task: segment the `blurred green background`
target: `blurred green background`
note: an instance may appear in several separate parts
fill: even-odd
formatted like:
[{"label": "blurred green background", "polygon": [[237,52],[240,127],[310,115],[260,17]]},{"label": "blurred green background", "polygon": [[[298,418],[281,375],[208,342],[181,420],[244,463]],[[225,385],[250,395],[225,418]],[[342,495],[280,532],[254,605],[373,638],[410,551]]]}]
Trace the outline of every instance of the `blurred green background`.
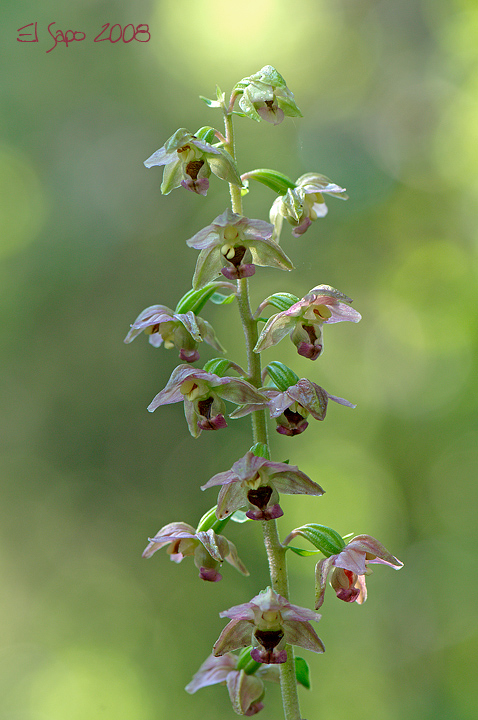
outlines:
[{"label": "blurred green background", "polygon": [[[227,186],[213,177],[207,199],[179,189],[166,198],[160,195],[161,169],[146,170],[141,163],[180,126],[220,125],[221,117],[198,100],[271,63],[283,74],[305,117],[274,126],[237,120],[239,171],[263,166],[276,168],[295,178],[307,171],[319,171],[348,188],[349,202],[328,201],[329,215],[296,240],[285,227],[281,243],[299,271],[289,274],[259,268],[251,284],[254,304],[278,289],[302,295],[317,283],[329,283],[353,298],[364,321],[325,327],[325,354],[314,364],[298,356],[288,340],[269,353],[334,393],[357,403],[357,410],[331,406],[326,421],[291,440],[272,433],[275,459],[289,459],[326,488],[321,499],[285,498],[281,534],[306,521],[329,524],[342,533],[370,533],[406,563],[400,574],[379,566],[368,582],[369,598],[364,607],[340,603],[329,588],[318,630],[328,652],[320,657],[303,651],[312,669],[313,692],[301,691],[303,717],[316,720],[352,713],[356,720],[471,720],[476,718],[477,593],[476,552],[477,483],[476,402],[477,306],[478,10],[475,0],[241,0],[139,0],[3,2],[1,51],[0,240],[2,387],[0,564],[1,584],[0,717],[5,720],[164,720],[171,717],[216,720],[234,716],[224,687],[207,688],[190,697],[183,690],[224,626],[217,613],[254,596],[268,581],[258,524],[234,525],[229,532],[252,575],[244,580],[227,565],[221,584],[201,583],[190,560],[175,567],[163,551],[148,562],[140,560],[147,538],[173,519],[194,523],[215,501],[215,492],[200,493],[198,486],[242,455],[251,443],[247,418],[222,433],[204,433],[198,441],[189,436],[179,404],[147,414],[146,407],[177,365],[176,351],[154,350],[142,335],[129,347],[122,342],[132,320],[149,304],[173,305],[188,290],[197,255],[184,242],[228,206]],[[244,361],[236,308],[209,306],[203,311],[233,358]],[[314,558],[290,557],[292,602],[312,607]],[[106,23],[149,24],[150,43],[92,42]],[[245,199],[245,214],[266,218],[273,193],[260,186]],[[87,39],[46,52],[53,44],[46,27],[54,21],[53,30],[82,30]],[[281,718],[279,690],[269,685],[263,718]],[[18,28],[37,21],[38,43],[17,43]]]}]

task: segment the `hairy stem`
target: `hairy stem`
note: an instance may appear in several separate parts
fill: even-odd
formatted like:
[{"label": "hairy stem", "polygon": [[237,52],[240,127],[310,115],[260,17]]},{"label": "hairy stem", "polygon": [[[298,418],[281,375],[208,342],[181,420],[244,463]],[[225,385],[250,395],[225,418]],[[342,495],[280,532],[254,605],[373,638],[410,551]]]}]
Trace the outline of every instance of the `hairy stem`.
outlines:
[{"label": "hairy stem", "polygon": [[[252,352],[258,340],[258,324],[252,314],[249,301],[248,278],[242,278],[237,281],[238,288],[237,301],[245,338],[248,367],[248,380],[257,388],[262,386],[260,354]],[[264,541],[268,559],[272,589],[288,600],[289,595],[285,548],[280,542],[275,519],[262,522]],[[287,661],[280,665],[281,689],[285,720],[301,720],[296,679],[293,646],[286,645]],[[254,443],[260,442],[268,447],[267,423],[265,409],[251,413],[252,431]],[[230,110],[224,112],[226,144],[225,148],[235,161],[234,137],[232,111],[233,102],[231,97]],[[242,199],[240,187],[229,183],[233,213],[242,214]]]}]

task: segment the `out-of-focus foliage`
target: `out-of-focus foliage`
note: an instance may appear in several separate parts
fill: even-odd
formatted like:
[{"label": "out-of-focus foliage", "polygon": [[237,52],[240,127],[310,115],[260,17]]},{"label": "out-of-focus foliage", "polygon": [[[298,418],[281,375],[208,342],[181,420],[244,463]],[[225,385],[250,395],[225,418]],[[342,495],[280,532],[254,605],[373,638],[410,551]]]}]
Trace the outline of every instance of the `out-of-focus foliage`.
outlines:
[{"label": "out-of-focus foliage", "polygon": [[[28,0],[2,7],[2,51],[0,175],[0,287],[2,390],[0,557],[3,630],[0,653],[0,715],[7,720],[157,720],[174,716],[217,720],[233,716],[225,689],[209,687],[192,697],[181,691],[207,655],[224,624],[217,612],[249,599],[268,583],[258,527],[234,525],[231,536],[252,575],[244,580],[225,566],[221,584],[200,583],[191,564],[173,565],[163,553],[146,562],[139,557],[148,537],[169,521],[182,520],[193,525],[216,500],[213,491],[201,494],[198,487],[244,454],[250,444],[248,418],[231,422],[229,430],[190,438],[179,405],[164,407],[151,416],[145,407],[165,384],[176,362],[175,351],[157,351],[142,337],[129,347],[122,342],[130,323],[148,304],[174,305],[188,289],[197,254],[184,241],[227,208],[228,188],[213,176],[207,199],[178,189],[167,198],[160,196],[161,172],[141,165],[176,129],[221,122],[200,100],[271,63],[283,74],[304,115],[275,127],[237,119],[239,171],[271,166],[294,178],[314,170],[347,187],[348,203],[329,203],[329,214],[296,240],[285,227],[281,244],[299,271],[289,274],[259,268],[251,283],[255,303],[279,289],[301,296],[318,283],[328,283],[354,298],[363,322],[325,327],[325,354],[314,364],[300,357],[286,340],[265,355],[266,363],[277,358],[329,391],[359,404],[356,410],[330,406],[326,421],[295,438],[274,438],[275,460],[290,459],[328,491],[322,499],[283,498],[282,534],[305,522],[324,523],[342,532],[371,533],[406,563],[400,574],[380,567],[368,581],[369,599],[362,608],[326,597],[319,630],[327,653],[310,658],[313,691],[303,693],[303,717],[319,720],[351,707],[355,719],[470,720],[476,717],[475,678],[469,670],[477,654],[476,491],[477,317],[478,7],[473,0],[299,0],[111,1],[38,4]],[[215,323],[219,338],[238,362],[244,361],[234,306],[211,306],[201,314]],[[293,603],[312,607],[314,558],[290,557]],[[106,22],[150,26],[151,42],[112,43],[92,41]],[[244,199],[246,214],[266,218],[273,195],[259,186]],[[57,28],[83,30],[87,39],[54,49],[46,27],[54,20]],[[17,28],[38,21],[39,43],[17,43]],[[281,716],[278,689],[269,688],[263,719]]]}]

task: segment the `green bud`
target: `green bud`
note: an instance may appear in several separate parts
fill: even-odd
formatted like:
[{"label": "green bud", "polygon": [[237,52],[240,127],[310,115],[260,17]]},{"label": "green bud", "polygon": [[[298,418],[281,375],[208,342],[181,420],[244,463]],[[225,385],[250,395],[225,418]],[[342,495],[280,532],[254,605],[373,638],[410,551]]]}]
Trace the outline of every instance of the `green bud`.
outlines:
[{"label": "green bud", "polygon": [[309,668],[307,662],[303,658],[299,657],[295,657],[295,670],[297,682],[303,686],[307,689],[311,689],[310,677],[310,673]]}]

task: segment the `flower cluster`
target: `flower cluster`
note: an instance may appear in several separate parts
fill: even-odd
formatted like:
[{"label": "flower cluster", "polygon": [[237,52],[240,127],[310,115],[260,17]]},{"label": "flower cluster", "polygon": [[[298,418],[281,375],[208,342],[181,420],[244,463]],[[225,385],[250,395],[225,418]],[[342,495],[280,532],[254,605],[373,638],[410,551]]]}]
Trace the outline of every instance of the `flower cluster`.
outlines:
[{"label": "flower cluster", "polygon": [[228,209],[187,241],[187,245],[200,251],[193,279],[193,285],[196,289],[202,287],[222,273],[229,280],[249,277],[255,273],[255,266],[267,266],[285,270],[293,269],[292,263],[276,242],[271,240],[273,226],[265,221],[249,219],[234,213]]},{"label": "flower cluster", "polygon": [[167,552],[173,562],[180,563],[184,557],[193,556],[195,565],[199,570],[199,577],[204,580],[214,582],[220,581],[223,577],[217,572],[224,559],[245,576],[250,575],[239,557],[234,544],[221,535],[217,535],[212,528],[206,531],[196,530],[188,524],[183,522],[173,522],[161,528],[155,536],[149,539],[149,543],[143,553],[143,558],[149,558],[159,549],[168,545]]},{"label": "flower cluster", "polygon": [[155,166],[165,166],[161,188],[161,192],[166,195],[176,188],[182,186],[186,189],[201,195],[206,195],[209,187],[209,178],[211,171],[218,177],[230,183],[241,186],[241,182],[231,156],[220,148],[216,147],[192,134],[184,128],[179,128],[168,140],[165,144],[148,158],[143,164],[148,168]]},{"label": "flower cluster", "polygon": [[224,352],[224,348],[220,344],[211,325],[205,320],[197,316],[191,311],[184,313],[177,313],[163,305],[153,305],[142,311],[131,326],[131,329],[123,342],[130,343],[143,331],[149,336],[149,341],[153,346],[158,347],[162,345],[167,349],[174,347],[180,350],[179,357],[183,362],[192,363],[199,360],[198,343],[204,341],[220,352]]},{"label": "flower cluster", "polygon": [[210,655],[202,665],[191,681],[186,687],[186,691],[192,694],[201,688],[215,684],[226,684],[233,709],[239,715],[251,716],[258,713],[264,706],[262,701],[265,693],[264,681],[279,683],[280,679],[279,669],[277,665],[258,664],[252,661],[255,666],[252,673],[239,666],[241,657],[229,652],[221,656]]},{"label": "flower cluster", "polygon": [[293,228],[292,234],[295,238],[304,234],[313,221],[327,215],[328,209],[322,194],[328,194],[344,200],[348,199],[345,189],[334,183],[324,176],[316,173],[308,173],[297,179],[295,188],[288,189],[285,195],[277,197],[270,210],[270,220],[274,227],[274,237],[279,237],[282,227],[283,219],[286,219]]},{"label": "flower cluster", "polygon": [[216,514],[219,519],[223,519],[241,508],[248,507],[246,516],[253,520],[269,520],[283,516],[283,512],[278,502],[280,493],[291,494],[323,495],[324,490],[296,467],[283,463],[273,462],[249,452],[244,457],[234,463],[231,469],[213,476],[201,489],[205,490],[218,485],[222,486],[218,497]]},{"label": "flower cluster", "polygon": [[352,300],[332,287],[325,285],[318,285],[310,290],[308,294],[286,310],[274,315],[269,318],[260,335],[254,351],[260,352],[280,342],[286,335],[290,335],[291,340],[297,348],[298,354],[313,360],[317,359],[323,351],[323,345],[322,328],[324,324],[330,324],[343,321],[358,322],[362,316],[350,306]]},{"label": "flower cluster", "polygon": [[365,576],[371,574],[370,564],[384,564],[397,569],[403,568],[403,563],[389,553],[379,541],[368,535],[358,535],[351,540],[342,551],[325,558],[316,565],[316,609],[322,606],[328,575],[332,569],[331,584],[338,598],[346,602],[356,602],[360,604],[364,603],[367,597],[367,592]]},{"label": "flower cluster", "polygon": [[269,587],[253,598],[250,602],[235,606],[219,614],[228,618],[232,621],[225,627],[213,648],[214,655],[219,656],[236,649],[252,645],[253,649],[251,653],[252,658],[260,663],[279,664],[286,662],[287,656],[286,645],[296,645],[318,653],[325,652],[324,646],[309,621],[320,621],[321,615],[305,608],[290,604],[287,600]]}]

